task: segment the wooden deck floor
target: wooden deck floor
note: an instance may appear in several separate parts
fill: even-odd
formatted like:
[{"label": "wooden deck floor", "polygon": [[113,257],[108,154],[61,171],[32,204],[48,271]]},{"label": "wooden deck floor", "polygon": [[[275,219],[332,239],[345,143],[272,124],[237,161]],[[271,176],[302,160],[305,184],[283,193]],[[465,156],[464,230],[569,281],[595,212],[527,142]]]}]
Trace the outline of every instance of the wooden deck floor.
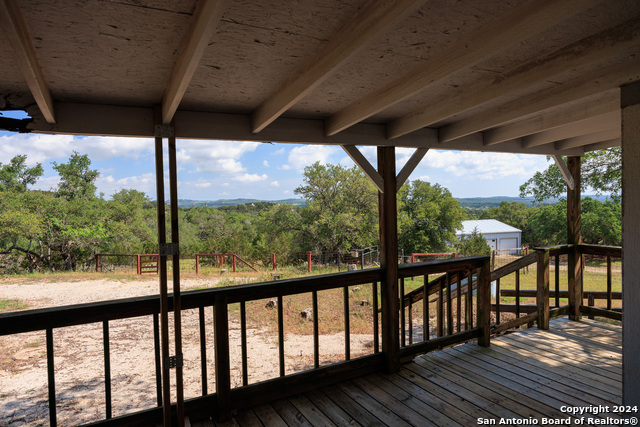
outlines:
[{"label": "wooden deck floor", "polygon": [[[587,319],[574,323],[567,319],[552,320],[550,332],[533,328],[494,339],[490,349],[480,348],[473,342],[426,355],[402,366],[398,373],[391,375],[375,374],[289,398],[241,411],[229,422],[220,425],[259,426],[329,426],[333,425],[394,426],[463,426],[480,425],[479,418],[499,425],[501,418],[569,419],[569,415],[560,411],[561,407],[613,406],[621,404],[621,328]],[[620,418],[615,414],[581,415],[587,418]],[[215,425],[210,421],[192,423],[199,427]]]}]

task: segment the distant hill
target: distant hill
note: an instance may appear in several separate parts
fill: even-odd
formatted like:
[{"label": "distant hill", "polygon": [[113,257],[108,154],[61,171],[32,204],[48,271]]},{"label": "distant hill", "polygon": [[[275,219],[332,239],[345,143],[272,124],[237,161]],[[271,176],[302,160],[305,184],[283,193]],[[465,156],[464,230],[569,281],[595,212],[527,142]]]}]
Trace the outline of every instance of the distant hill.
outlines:
[{"label": "distant hill", "polygon": [[216,207],[240,205],[245,204],[265,202],[270,203],[284,203],[296,206],[303,206],[307,203],[302,199],[296,199],[292,198],[288,199],[270,201],[266,200],[252,199],[239,198],[237,199],[224,199],[212,201],[210,200],[201,200],[179,199],[178,202],[179,207],[184,208],[197,207],[201,206],[208,207]]},{"label": "distant hill", "polygon": [[[202,200],[179,199],[178,202],[180,208],[187,208],[203,206],[206,207],[216,207],[231,206],[255,203],[284,203],[296,206],[306,206],[305,200],[292,198],[279,200],[266,200],[239,198],[237,199]],[[498,206],[502,201],[524,203],[528,206],[533,206],[533,197],[524,198],[507,196],[496,196],[492,197],[456,198],[463,208],[477,210],[487,209]],[[604,202],[608,197],[606,196],[586,195],[582,197],[590,197]],[[557,203],[560,199],[549,199],[543,203],[550,204]]]},{"label": "distant hill", "polygon": [[[460,198],[456,198],[460,203],[463,208],[481,210],[499,206],[501,202],[512,202],[525,203],[528,207],[533,206],[534,197],[529,197],[523,198],[519,197],[503,196],[495,196],[493,197]],[[603,202],[608,199],[610,198],[605,195],[583,195],[582,198],[589,197]],[[556,204],[560,199],[549,199],[542,202],[545,204]]]}]

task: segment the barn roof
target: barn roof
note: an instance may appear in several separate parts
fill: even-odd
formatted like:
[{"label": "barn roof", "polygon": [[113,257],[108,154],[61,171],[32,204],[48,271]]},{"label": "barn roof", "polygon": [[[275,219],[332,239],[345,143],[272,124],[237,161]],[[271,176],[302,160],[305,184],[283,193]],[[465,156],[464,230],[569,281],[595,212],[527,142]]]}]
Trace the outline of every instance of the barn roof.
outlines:
[{"label": "barn roof", "polygon": [[490,234],[511,233],[519,233],[522,231],[516,228],[494,219],[487,219],[485,220],[472,220],[462,221],[462,229],[456,233],[457,236],[466,235],[471,235],[474,230],[475,230],[482,235]]},{"label": "barn roof", "polygon": [[640,3],[636,0],[514,0],[378,1],[350,0],[206,1],[114,0],[97,2],[80,0],[5,0],[0,3],[0,109],[26,109],[34,119],[28,130],[49,133],[149,136],[154,135],[154,106],[162,106],[158,114],[166,124],[173,120],[178,137],[352,145],[384,145],[445,149],[574,155],[620,144],[620,86],[640,79]]}]

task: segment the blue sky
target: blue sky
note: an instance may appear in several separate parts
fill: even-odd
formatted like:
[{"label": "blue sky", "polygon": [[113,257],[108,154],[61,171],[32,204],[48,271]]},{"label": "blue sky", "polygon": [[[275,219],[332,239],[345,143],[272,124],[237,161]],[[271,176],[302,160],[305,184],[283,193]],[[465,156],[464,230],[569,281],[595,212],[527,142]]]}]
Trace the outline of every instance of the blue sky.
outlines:
[{"label": "blue sky", "polygon": [[[264,200],[274,200],[299,197],[293,191],[301,184],[304,167],[315,162],[341,164],[350,168],[354,164],[339,146],[302,145],[249,142],[179,140],[177,144],[179,199],[214,200],[232,198],[254,198]],[[66,135],[23,134],[0,132],[0,163],[6,164],[15,155],[26,153],[28,164],[42,163],[46,173],[33,188],[50,189],[57,187],[58,177],[51,162],[65,163],[73,151],[89,155],[93,168],[100,172],[96,187],[108,198],[121,189],[137,189],[155,199],[155,172],[153,140],[143,138],[81,137]],[[454,197],[518,196],[519,186],[536,172],[545,169],[549,163],[545,156],[434,150],[430,150],[410,178],[437,183],[449,189]],[[399,148],[396,155],[398,172],[411,155],[414,149]],[[371,147],[360,147],[364,155],[375,165],[375,149]]]}]

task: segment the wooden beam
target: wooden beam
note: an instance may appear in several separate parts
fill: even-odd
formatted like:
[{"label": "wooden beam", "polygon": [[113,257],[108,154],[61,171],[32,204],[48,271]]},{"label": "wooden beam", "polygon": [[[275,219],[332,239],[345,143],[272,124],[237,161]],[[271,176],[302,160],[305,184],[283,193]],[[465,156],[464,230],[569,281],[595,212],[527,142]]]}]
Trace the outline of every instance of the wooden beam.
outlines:
[{"label": "wooden beam", "polygon": [[26,22],[20,10],[19,3],[15,0],[4,0],[0,2],[0,25],[3,29],[9,43],[13,49],[17,64],[42,114],[47,122],[51,124],[56,122],[54,111],[53,102],[51,94],[37,59],[35,49],[32,43]]},{"label": "wooden beam", "polygon": [[561,111],[544,112],[541,114],[527,119],[488,130],[484,134],[484,141],[485,145],[491,145],[564,126],[587,119],[595,119],[603,115],[610,113],[619,112],[619,91],[615,90],[604,94],[596,100],[586,99],[578,105],[571,105]]},{"label": "wooden beam", "polygon": [[[192,139],[244,141],[253,141],[302,144],[374,146],[388,146],[450,150],[505,152],[548,155],[560,153],[564,155],[580,155],[584,152],[581,148],[558,151],[553,144],[522,149],[519,139],[486,147],[480,134],[475,134],[443,144],[438,143],[438,133],[436,129],[425,128],[391,141],[386,138],[385,124],[360,123],[332,137],[324,136],[323,120],[309,119],[279,118],[259,134],[252,134],[250,130],[250,115],[244,114],[215,113],[177,110],[175,117],[176,126],[180,131],[179,138]],[[149,108],[112,105],[73,103],[56,103],[57,124],[48,124],[38,113],[27,129],[36,133],[136,137],[154,137],[153,109]]]},{"label": "wooden beam", "polygon": [[361,169],[365,174],[373,183],[380,192],[384,192],[384,186],[382,177],[379,173],[362,154],[356,146],[350,145],[341,145],[344,150],[350,157]]},{"label": "wooden beam", "polygon": [[[576,69],[606,60],[628,51],[632,52],[637,50],[640,36],[640,17],[635,17],[623,24],[606,30],[595,36],[589,36],[580,42],[581,49],[578,53],[575,49],[568,49],[565,55],[557,55],[547,60],[528,67],[522,67],[525,71],[509,76],[497,81],[493,78],[479,81],[462,87],[458,90],[459,96],[447,96],[432,100],[420,109],[388,123],[388,137],[392,139],[424,127],[437,123],[461,113],[499,99],[524,88],[547,81],[560,73],[564,73],[569,69]],[[522,135],[508,137],[504,140],[515,138]]]},{"label": "wooden beam", "polygon": [[200,0],[197,4],[191,23],[183,42],[177,61],[174,66],[170,82],[166,89],[162,102],[162,120],[164,124],[170,123],[185,93],[206,48],[227,5],[229,0]]},{"label": "wooden beam", "polygon": [[412,155],[411,157],[404,166],[398,175],[396,179],[396,191],[398,191],[402,186],[424,157],[428,151],[428,148],[418,148]]},{"label": "wooden beam", "polygon": [[509,12],[485,26],[472,32],[454,43],[446,49],[430,58],[425,63],[367,96],[354,102],[327,120],[327,135],[333,135],[413,95],[454,72],[472,65],[540,32],[585,9],[596,4],[598,0],[571,0],[562,2],[544,1],[529,1],[524,5]]},{"label": "wooden beam", "polygon": [[619,126],[617,128],[611,129],[580,136],[565,139],[555,142],[555,146],[557,150],[572,149],[570,148],[582,147],[606,141],[617,140],[619,141],[621,134],[621,130]]},{"label": "wooden beam", "polygon": [[621,138],[616,138],[618,139],[615,139],[604,141],[597,143],[587,145],[583,147],[585,152],[589,152],[594,151],[606,149],[614,147],[621,146]]},{"label": "wooden beam", "polygon": [[252,115],[252,132],[257,133],[261,131],[289,108],[314,89],[349,59],[363,48],[377,35],[387,31],[423,4],[426,0],[386,0],[384,1],[371,1],[352,19],[348,22],[308,61],[291,77],[282,85],[280,89],[255,110]]},{"label": "wooden beam", "polygon": [[522,139],[522,146],[525,148],[533,147],[568,138],[585,135],[611,129],[619,129],[620,125],[620,109],[616,111],[596,117],[582,120],[552,129],[527,136]]},{"label": "wooden beam", "polygon": [[572,190],[575,188],[575,184],[570,172],[566,164],[560,155],[554,155],[552,156],[556,163],[566,183],[568,188]]},{"label": "wooden beam", "polygon": [[497,107],[485,109],[470,117],[439,129],[440,143],[451,141],[472,134],[520,120],[549,109],[585,98],[598,95],[606,91],[616,90],[621,84],[640,79],[640,58],[633,58],[615,64],[558,86],[554,86],[530,95],[508,102]]}]

